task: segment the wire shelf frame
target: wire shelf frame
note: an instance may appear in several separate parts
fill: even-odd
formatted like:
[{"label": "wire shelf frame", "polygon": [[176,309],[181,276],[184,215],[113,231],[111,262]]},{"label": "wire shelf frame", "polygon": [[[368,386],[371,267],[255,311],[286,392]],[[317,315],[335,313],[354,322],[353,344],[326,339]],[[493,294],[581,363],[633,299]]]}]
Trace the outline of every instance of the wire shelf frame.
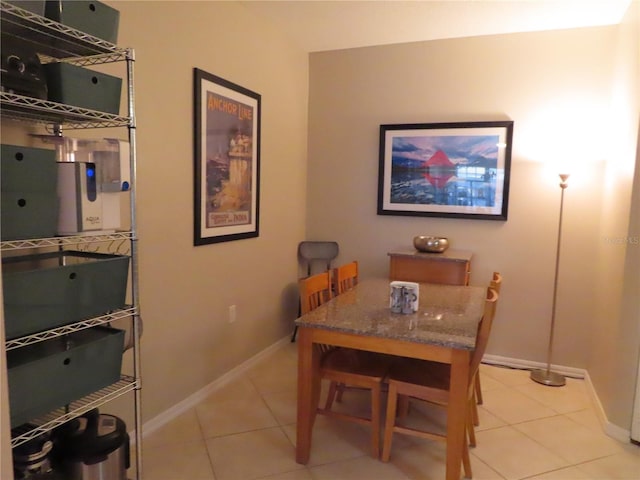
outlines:
[{"label": "wire shelf frame", "polygon": [[61,247],[78,245],[83,244],[106,242],[122,240],[133,240],[133,231],[125,231],[106,234],[65,236],[35,239],[13,240],[4,241],[0,242],[0,250],[3,251],[38,248],[49,247]]},{"label": "wire shelf frame", "polygon": [[3,117],[35,123],[39,123],[63,125],[67,128],[72,129],[118,127],[130,126],[132,120],[128,117],[82,108],[7,92],[0,92],[0,102]]},{"label": "wire shelf frame", "polygon": [[122,374],[120,381],[75,401],[64,407],[55,410],[32,421],[28,424],[18,427],[12,430],[11,446],[14,448],[47,432],[87,412],[119,397],[129,392],[140,388],[140,382],[133,377]]},{"label": "wire shelf frame", "polygon": [[75,332],[121,319],[130,317],[137,314],[137,309],[132,306],[127,306],[127,308],[110,312],[104,315],[81,321],[48,330],[6,341],[5,346],[7,351],[65,335]]}]

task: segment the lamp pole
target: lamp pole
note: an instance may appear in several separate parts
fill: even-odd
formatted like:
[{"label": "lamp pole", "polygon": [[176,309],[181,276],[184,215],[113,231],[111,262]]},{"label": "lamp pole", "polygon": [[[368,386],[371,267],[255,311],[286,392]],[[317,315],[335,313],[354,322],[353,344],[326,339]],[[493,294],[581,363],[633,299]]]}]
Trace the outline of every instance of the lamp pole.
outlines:
[{"label": "lamp pole", "polygon": [[549,340],[547,356],[547,365],[546,370],[538,369],[531,371],[530,378],[534,381],[547,386],[563,386],[567,383],[564,376],[558,373],[551,371],[551,363],[557,300],[557,294],[560,254],[562,231],[564,194],[565,190],[568,186],[568,182],[569,174],[560,174],[559,176],[561,181],[559,185],[561,189],[560,207],[558,233],[556,253],[555,270],[552,310]]}]

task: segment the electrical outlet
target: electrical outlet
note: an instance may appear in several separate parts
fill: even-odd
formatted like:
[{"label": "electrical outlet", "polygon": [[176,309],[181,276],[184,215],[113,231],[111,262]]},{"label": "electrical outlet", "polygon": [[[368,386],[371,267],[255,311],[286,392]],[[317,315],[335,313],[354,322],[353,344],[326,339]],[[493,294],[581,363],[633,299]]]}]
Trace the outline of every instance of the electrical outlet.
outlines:
[{"label": "electrical outlet", "polygon": [[228,322],[231,323],[235,322],[236,320],[236,305],[234,304],[235,305],[230,305],[228,311]]}]

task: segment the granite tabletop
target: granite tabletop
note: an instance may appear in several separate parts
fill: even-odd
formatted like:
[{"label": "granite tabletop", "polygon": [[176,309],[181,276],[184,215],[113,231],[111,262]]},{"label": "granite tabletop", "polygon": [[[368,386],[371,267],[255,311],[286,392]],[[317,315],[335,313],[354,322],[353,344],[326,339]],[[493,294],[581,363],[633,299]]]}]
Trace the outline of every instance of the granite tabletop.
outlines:
[{"label": "granite tabletop", "polygon": [[484,287],[442,285],[421,283],[419,291],[419,310],[412,314],[391,313],[389,306],[389,279],[364,279],[353,289],[335,297],[330,301],[297,319],[295,323],[301,328],[308,327],[421,343],[431,344],[468,350],[474,350],[478,323],[482,316],[486,291]]}]

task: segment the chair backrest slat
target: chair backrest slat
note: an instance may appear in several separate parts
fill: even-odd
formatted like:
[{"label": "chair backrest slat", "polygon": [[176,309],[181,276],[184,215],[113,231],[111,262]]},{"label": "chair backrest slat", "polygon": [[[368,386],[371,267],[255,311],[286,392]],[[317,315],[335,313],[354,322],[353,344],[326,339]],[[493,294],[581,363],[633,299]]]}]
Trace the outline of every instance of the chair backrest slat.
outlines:
[{"label": "chair backrest slat", "polygon": [[[317,308],[321,305],[327,302],[333,297],[331,281],[331,270],[301,279],[298,282],[299,286],[301,313],[303,315]],[[317,348],[322,354],[332,349],[335,347],[322,344],[314,344],[314,348]]]},{"label": "chair backrest slat", "polygon": [[342,294],[346,291],[351,289],[357,285],[359,277],[358,268],[358,261],[353,261],[334,269],[334,285],[338,294]]},{"label": "chair backrest slat", "polygon": [[301,313],[304,314],[313,310],[332,298],[331,277],[331,272],[327,271],[299,280],[299,284],[301,307]]}]

